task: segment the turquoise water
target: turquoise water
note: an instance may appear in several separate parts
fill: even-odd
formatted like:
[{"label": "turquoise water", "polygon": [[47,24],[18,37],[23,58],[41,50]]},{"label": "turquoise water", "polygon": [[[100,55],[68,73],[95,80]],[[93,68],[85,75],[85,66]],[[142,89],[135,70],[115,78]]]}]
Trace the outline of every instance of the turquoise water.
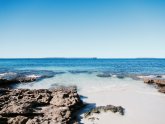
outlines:
[{"label": "turquoise water", "polygon": [[[93,89],[102,87],[103,89],[110,86],[111,87],[115,86],[119,84],[123,86],[131,83],[128,83],[133,81],[129,79],[127,79],[129,74],[130,75],[165,75],[165,59],[98,59],[94,58],[88,59],[68,59],[60,58],[56,59],[52,58],[49,58],[45,59],[0,59],[0,75],[3,75],[5,73],[9,74],[16,73],[18,76],[23,75],[30,75],[34,76],[41,75],[49,77],[38,81],[25,84],[20,84],[16,85],[16,89],[17,87],[24,88],[48,88],[55,87],[61,85],[75,85],[79,87],[77,88],[84,89],[89,89],[86,87],[93,87]],[[108,77],[102,77],[96,76],[99,74],[109,74],[112,76]],[[116,75],[120,75],[121,77],[122,78],[118,77],[118,80]],[[12,76],[8,76],[9,79]]]},{"label": "turquoise water", "polygon": [[0,59],[0,72],[10,71],[17,70],[43,70],[62,71],[88,71],[107,71],[111,73],[124,74],[165,74],[165,59],[94,59],[96,58],[90,59],[73,59],[55,58],[57,59],[52,58],[49,58],[45,59]]}]

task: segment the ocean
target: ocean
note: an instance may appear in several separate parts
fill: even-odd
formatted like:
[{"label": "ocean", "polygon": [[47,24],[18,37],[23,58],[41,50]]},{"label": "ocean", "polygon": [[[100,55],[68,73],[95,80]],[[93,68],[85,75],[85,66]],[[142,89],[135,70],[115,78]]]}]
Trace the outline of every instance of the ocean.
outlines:
[{"label": "ocean", "polygon": [[165,74],[165,59],[108,59],[86,58],[81,58],[77,59],[73,58],[69,59],[61,58],[46,58],[42,59],[0,59],[0,72],[16,70],[43,70],[62,71],[68,71],[72,70],[77,71],[77,70],[86,71],[107,71],[114,74],[116,73],[119,74]]},{"label": "ocean", "polygon": [[[108,59],[86,58],[49,58],[44,58],[42,59],[0,59],[0,75],[7,73],[15,73],[21,75],[26,75],[41,76],[41,75],[49,77],[42,80],[36,81],[29,83],[24,83],[13,85],[14,88],[29,88],[33,89],[46,88],[51,88],[63,85],[68,86],[72,85],[77,86],[80,91],[85,90],[85,91],[90,87],[92,91],[96,90],[107,89],[112,89],[116,86],[130,86],[130,83],[136,84],[135,76],[152,75],[165,75],[165,59]],[[137,84],[140,85],[140,83]]]}]

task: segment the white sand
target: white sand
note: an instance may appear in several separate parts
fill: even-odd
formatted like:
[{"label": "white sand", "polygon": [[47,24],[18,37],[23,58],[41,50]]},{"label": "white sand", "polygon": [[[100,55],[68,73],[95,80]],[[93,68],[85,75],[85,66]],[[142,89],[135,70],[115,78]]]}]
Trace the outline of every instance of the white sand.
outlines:
[{"label": "white sand", "polygon": [[99,120],[92,121],[87,119],[83,119],[82,122],[86,124],[94,124],[92,123],[99,124],[111,124],[109,123],[118,124],[164,124],[165,122],[165,95],[157,92],[157,90],[152,87],[149,87],[145,92],[145,84],[138,84],[140,85],[144,85],[144,89],[138,90],[139,86],[138,85],[133,85],[128,87],[122,88],[120,86],[116,89],[111,90],[113,89],[107,90],[109,89],[103,89],[99,91],[95,92],[85,92],[83,91],[80,93],[89,98],[83,100],[89,103],[96,103],[96,106],[112,104],[113,105],[120,106],[124,107],[126,111],[124,116],[110,112],[100,114],[96,114],[93,116],[99,118]]}]

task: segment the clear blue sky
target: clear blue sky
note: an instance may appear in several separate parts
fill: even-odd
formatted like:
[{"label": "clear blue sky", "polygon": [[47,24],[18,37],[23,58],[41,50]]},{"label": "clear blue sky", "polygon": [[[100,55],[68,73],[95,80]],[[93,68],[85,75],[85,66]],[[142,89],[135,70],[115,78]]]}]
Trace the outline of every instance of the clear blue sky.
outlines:
[{"label": "clear blue sky", "polygon": [[165,0],[32,0],[34,1],[26,0],[0,0],[0,58],[5,58],[38,57],[103,57],[114,58],[147,57],[165,57]]}]

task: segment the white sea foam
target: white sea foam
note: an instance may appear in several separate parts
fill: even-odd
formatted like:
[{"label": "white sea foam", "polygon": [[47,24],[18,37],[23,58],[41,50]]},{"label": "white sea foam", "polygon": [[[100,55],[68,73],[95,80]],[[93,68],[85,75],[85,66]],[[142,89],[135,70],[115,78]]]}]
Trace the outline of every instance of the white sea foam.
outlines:
[{"label": "white sea foam", "polygon": [[15,75],[17,74],[13,72],[5,72],[7,73],[2,73],[0,74],[0,78],[2,78],[6,76],[10,76]]},{"label": "white sea foam", "polygon": [[153,75],[150,75],[146,76],[136,76],[141,79],[148,78],[155,78],[157,76]]},{"label": "white sea foam", "polygon": [[37,78],[42,77],[40,75],[36,75],[32,74],[33,75],[28,75],[25,77],[32,78]]},{"label": "white sea foam", "polygon": [[[149,75],[145,76],[136,76],[140,79],[151,78],[160,78],[156,75]],[[160,75],[161,79],[164,79],[165,77],[165,75]]]}]

